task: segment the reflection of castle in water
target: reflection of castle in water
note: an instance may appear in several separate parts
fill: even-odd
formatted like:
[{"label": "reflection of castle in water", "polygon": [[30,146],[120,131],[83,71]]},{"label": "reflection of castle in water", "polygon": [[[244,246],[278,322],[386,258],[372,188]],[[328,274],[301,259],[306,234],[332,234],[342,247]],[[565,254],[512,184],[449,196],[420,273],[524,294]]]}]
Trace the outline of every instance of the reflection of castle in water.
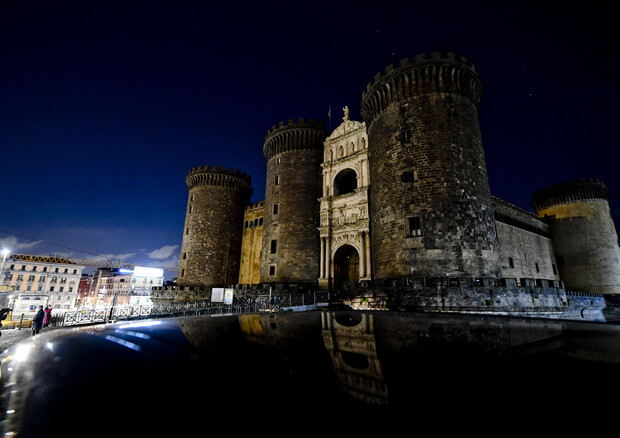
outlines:
[{"label": "reflection of castle in water", "polygon": [[321,316],[325,346],[330,353],[334,368],[345,391],[354,397],[367,403],[376,404],[384,404],[388,402],[388,390],[384,381],[381,363],[378,357],[373,326],[374,318],[372,314],[345,314],[340,316],[330,312],[322,312]]}]

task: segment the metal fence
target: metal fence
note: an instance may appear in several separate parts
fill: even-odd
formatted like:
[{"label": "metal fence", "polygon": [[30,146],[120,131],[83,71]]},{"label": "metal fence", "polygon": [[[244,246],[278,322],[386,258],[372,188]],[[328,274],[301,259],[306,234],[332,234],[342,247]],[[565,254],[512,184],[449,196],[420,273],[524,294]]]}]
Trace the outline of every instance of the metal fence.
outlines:
[{"label": "metal fence", "polygon": [[314,291],[315,292],[260,295],[247,295],[235,296],[233,302],[229,304],[213,303],[206,301],[182,302],[175,302],[168,304],[155,304],[146,306],[124,307],[113,307],[102,309],[87,309],[72,311],[56,312],[52,314],[50,325],[58,327],[98,323],[105,323],[123,320],[146,319],[203,315],[219,315],[264,312],[285,311],[324,304],[328,304],[330,297],[328,292]]}]

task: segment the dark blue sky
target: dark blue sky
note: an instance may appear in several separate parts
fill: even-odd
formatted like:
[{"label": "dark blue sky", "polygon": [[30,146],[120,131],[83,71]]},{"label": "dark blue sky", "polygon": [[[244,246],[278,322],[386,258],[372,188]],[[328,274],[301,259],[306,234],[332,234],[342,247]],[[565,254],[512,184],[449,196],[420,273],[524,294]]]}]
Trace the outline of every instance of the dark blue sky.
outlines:
[{"label": "dark blue sky", "polygon": [[264,198],[265,161],[261,150],[267,129],[281,121],[302,117],[327,120],[328,106],[332,106],[332,129],[341,121],[343,106],[348,105],[353,119],[360,120],[359,109],[362,92],[374,75],[390,64],[423,51],[452,51],[470,58],[477,66],[483,85],[480,119],[492,194],[528,210],[535,189],[575,178],[602,178],[610,189],[610,202],[617,224],[620,213],[620,180],[618,169],[617,126],[620,119],[618,84],[618,27],[610,10],[595,2],[466,1],[406,2],[292,2],[78,1],[42,2],[0,1],[0,144],[3,188],[0,215],[0,242],[16,252],[35,254],[62,254],[79,259],[101,255],[145,265],[175,264],[180,248],[187,196],[185,176],[194,165],[215,164],[239,169],[252,175],[255,202]]}]

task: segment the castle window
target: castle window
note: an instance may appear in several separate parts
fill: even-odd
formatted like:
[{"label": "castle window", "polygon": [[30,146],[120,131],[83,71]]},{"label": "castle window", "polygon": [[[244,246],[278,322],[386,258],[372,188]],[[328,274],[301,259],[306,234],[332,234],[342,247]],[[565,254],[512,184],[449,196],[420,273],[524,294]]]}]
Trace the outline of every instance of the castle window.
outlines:
[{"label": "castle window", "polygon": [[248,228],[248,221],[245,221],[244,228]]},{"label": "castle window", "polygon": [[276,269],[275,265],[270,265],[269,268],[269,274],[270,276],[274,276],[275,274]]},{"label": "castle window", "polygon": [[406,171],[401,174],[401,182],[406,183],[414,182],[415,180],[415,175],[413,171]]},{"label": "castle window", "polygon": [[276,253],[277,249],[277,240],[271,240],[271,246],[270,251],[272,254]]},{"label": "castle window", "polygon": [[418,217],[410,217],[408,218],[407,219],[407,226],[406,233],[407,237],[421,236],[421,229],[420,218]]},{"label": "castle window", "polygon": [[354,192],[357,187],[357,176],[356,172],[352,169],[344,169],[335,177],[334,182],[334,196],[336,196]]},{"label": "castle window", "polygon": [[514,268],[514,262],[512,257],[508,257],[509,266],[510,268]]},{"label": "castle window", "polygon": [[540,271],[539,267],[539,263],[537,262],[535,262],[535,268],[537,273],[541,272]]},{"label": "castle window", "polygon": [[277,202],[275,205],[274,203],[273,210],[273,214],[278,214],[279,209],[279,205]]},{"label": "castle window", "polygon": [[279,174],[275,176],[275,185],[279,185],[280,183],[280,176]]},{"label": "castle window", "polygon": [[259,220],[259,226],[262,226],[263,224],[263,217],[260,217]]},{"label": "castle window", "polygon": [[185,253],[183,253],[183,259],[185,260],[187,257],[186,258],[187,254]]}]

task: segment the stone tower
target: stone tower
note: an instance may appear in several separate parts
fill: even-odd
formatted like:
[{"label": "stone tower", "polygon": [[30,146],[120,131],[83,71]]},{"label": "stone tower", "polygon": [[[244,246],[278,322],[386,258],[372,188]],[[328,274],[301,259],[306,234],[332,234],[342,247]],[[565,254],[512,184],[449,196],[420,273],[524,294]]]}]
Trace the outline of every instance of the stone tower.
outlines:
[{"label": "stone tower", "polygon": [[318,265],[319,257],[319,236],[317,230],[319,223],[319,207],[318,200],[321,195],[321,168],[323,145],[326,134],[323,121],[317,121],[300,119],[296,121],[282,122],[267,132],[263,149],[267,162],[263,239],[260,273],[261,283],[284,283],[289,282],[316,283],[319,273]]},{"label": "stone tower", "polygon": [[238,279],[244,212],[252,195],[251,177],[245,173],[228,168],[213,166],[201,166],[191,169],[186,179],[189,192],[178,277],[178,286],[223,286],[236,284]]},{"label": "stone tower", "polygon": [[361,114],[367,125],[369,146],[371,230],[374,274],[377,279],[399,278],[405,276],[427,277],[464,276],[500,277],[501,270],[494,217],[478,117],[478,105],[481,94],[480,80],[473,64],[464,58],[450,53],[444,55],[434,52],[430,57],[420,54],[412,61],[402,60],[398,67],[389,66],[384,73],[378,73],[362,95]]},{"label": "stone tower", "polygon": [[608,201],[608,189],[601,180],[578,180],[548,187],[535,192],[532,205],[537,215],[545,219],[550,227],[560,277],[568,290],[615,294],[620,294],[620,249],[618,245],[618,236],[610,212]]}]

